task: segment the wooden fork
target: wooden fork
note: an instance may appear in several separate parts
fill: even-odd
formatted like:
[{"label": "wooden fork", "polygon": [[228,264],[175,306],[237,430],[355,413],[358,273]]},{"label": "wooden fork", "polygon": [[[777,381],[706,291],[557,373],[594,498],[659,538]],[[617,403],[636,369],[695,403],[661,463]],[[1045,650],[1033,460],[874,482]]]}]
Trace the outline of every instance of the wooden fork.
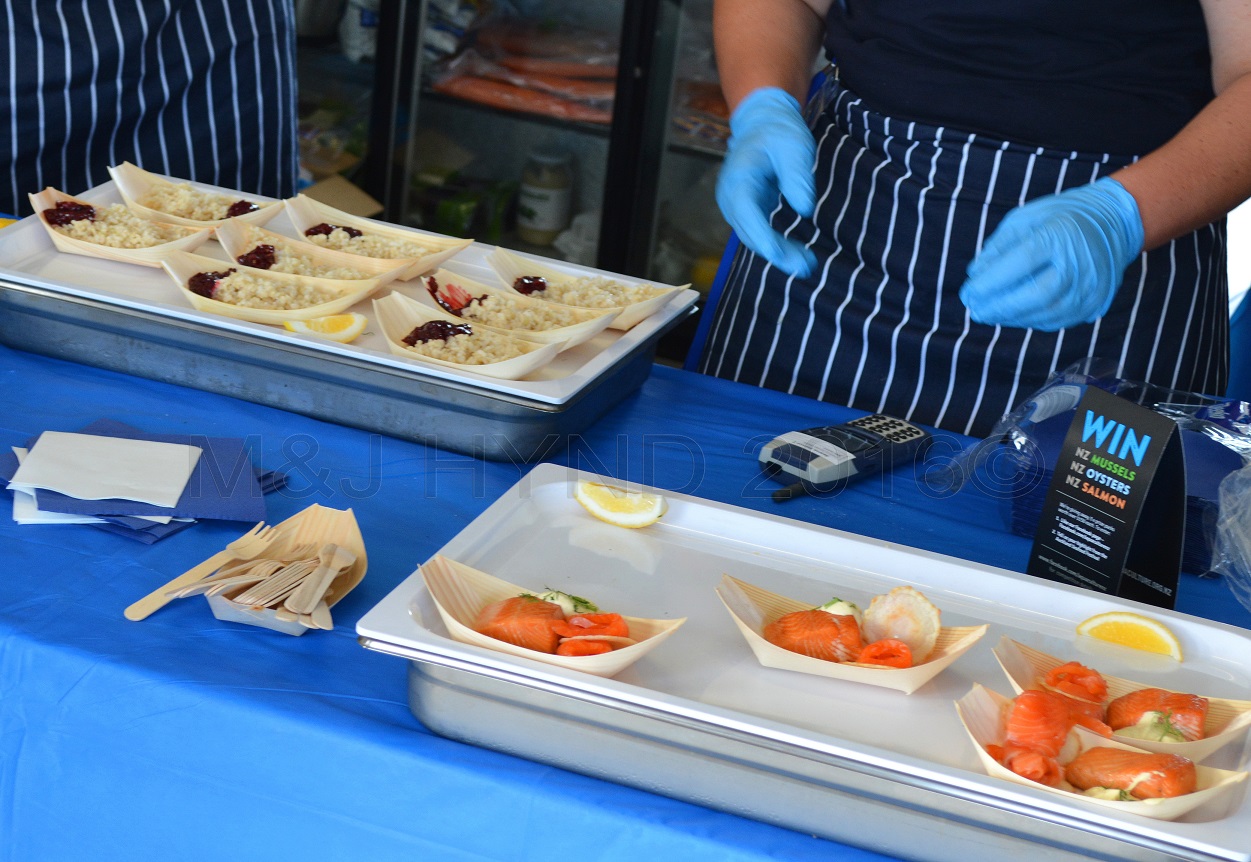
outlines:
[{"label": "wooden fork", "polygon": [[246,533],[227,545],[225,549],[211,556],[203,562],[165,584],[134,603],[125,609],[124,616],[131,621],[142,620],[173,600],[169,593],[199,581],[213,573],[224,564],[233,560],[250,560],[262,555],[274,540],[274,527],[260,522]]}]

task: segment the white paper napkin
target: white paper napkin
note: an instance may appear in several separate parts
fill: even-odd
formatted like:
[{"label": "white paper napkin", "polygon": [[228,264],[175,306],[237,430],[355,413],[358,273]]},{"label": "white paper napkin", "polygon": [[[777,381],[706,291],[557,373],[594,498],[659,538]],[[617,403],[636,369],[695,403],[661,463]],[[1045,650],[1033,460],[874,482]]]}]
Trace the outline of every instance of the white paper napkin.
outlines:
[{"label": "white paper napkin", "polygon": [[8,486],[10,490],[30,492],[42,488],[86,500],[111,499],[133,500],[168,508],[176,505],[202,452],[199,447],[74,433],[47,431],[42,434],[28,452]]},{"label": "white paper napkin", "polygon": [[[79,525],[105,523],[104,519],[98,517],[46,511],[38,508],[36,497],[31,492],[13,489],[13,520],[20,525],[43,524]],[[141,519],[160,524],[166,524],[173,520],[170,516],[135,516]],[[20,464],[25,460],[28,450],[20,447],[10,447]]]}]

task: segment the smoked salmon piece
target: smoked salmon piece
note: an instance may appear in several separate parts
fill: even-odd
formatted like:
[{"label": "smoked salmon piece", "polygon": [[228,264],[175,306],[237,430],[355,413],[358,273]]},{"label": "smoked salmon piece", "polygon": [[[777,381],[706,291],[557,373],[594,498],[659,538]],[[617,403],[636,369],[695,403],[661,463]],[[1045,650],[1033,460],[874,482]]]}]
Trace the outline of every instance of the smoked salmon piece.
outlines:
[{"label": "smoked salmon piece", "polygon": [[913,664],[912,653],[909,645],[898,639],[888,638],[869,643],[863,647],[856,660],[861,663],[874,664],[896,668],[910,668]]},{"label": "smoked salmon piece", "polygon": [[1058,756],[1074,723],[1074,717],[1067,698],[1053,692],[1041,690],[1025,690],[1013,700],[1008,710],[1005,727],[1005,749],[1014,748],[1032,750],[1052,758]]},{"label": "smoked salmon piece", "polygon": [[1193,792],[1197,782],[1195,766],[1192,761],[1179,755],[1130,751],[1097,746],[1083,752],[1065,767],[1065,777],[1069,783],[1082,790],[1094,787],[1101,787],[1125,791],[1136,799],[1164,798],[1178,796]]},{"label": "smoked salmon piece", "polygon": [[569,638],[583,636],[606,636],[629,637],[629,627],[621,615],[614,613],[585,613],[572,615],[565,621],[554,625],[554,630],[560,637]]},{"label": "smoked salmon piece", "polygon": [[863,644],[860,628],[854,616],[831,614],[822,610],[815,609],[792,612],[784,615],[766,626],[763,631],[765,639],[777,646],[790,651],[816,658],[834,662],[853,661],[860,654]]},{"label": "smoked salmon piece", "polygon": [[604,108],[594,107],[587,103],[566,99],[540,91],[519,87],[509,83],[471,75],[457,75],[435,82],[432,86],[436,92],[506,110],[539,114],[571,120],[603,124],[611,124],[612,112]]},{"label": "smoked salmon piece", "polygon": [[1192,741],[1204,738],[1204,730],[1209,704],[1207,699],[1193,694],[1176,693],[1156,688],[1146,688],[1129,693],[1110,702],[1107,708],[1107,720],[1113,731],[1136,726],[1149,713],[1156,714],[1149,720],[1153,724],[1158,724],[1159,738],[1172,738],[1178,741]]},{"label": "smoked salmon piece", "polygon": [[560,643],[556,650],[556,654],[567,656],[585,656],[603,654],[611,651],[615,648],[610,642],[592,639],[576,638],[565,640]]},{"label": "smoked salmon piece", "polygon": [[1044,684],[1049,688],[1079,699],[1101,703],[1107,698],[1107,684],[1100,673],[1077,662],[1068,662],[1052,669],[1045,675]]},{"label": "smoked salmon piece", "polygon": [[1057,759],[1034,750],[1008,746],[1002,749],[1002,756],[998,758],[1003,765],[1018,775],[1051,787],[1059,787],[1064,777],[1064,770]]},{"label": "smoked salmon piece", "polygon": [[564,622],[564,614],[559,604],[543,600],[531,595],[522,595],[508,598],[488,605],[480,611],[473,627],[479,633],[522,647],[550,654],[555,652],[561,638],[553,628],[555,624]]}]

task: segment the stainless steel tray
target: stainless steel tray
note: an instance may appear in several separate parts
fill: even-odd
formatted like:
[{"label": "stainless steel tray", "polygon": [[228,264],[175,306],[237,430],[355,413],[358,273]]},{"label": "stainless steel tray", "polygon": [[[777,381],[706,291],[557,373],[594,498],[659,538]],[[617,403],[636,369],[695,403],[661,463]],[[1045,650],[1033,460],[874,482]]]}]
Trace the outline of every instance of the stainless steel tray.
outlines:
[{"label": "stainless steel tray", "polygon": [[[592,423],[647,379],[658,339],[695,309],[696,291],[680,291],[666,307],[627,332],[607,331],[561,355],[526,381],[504,381],[390,355],[375,326],[357,341],[344,346],[280,329],[200,312],[188,306],[163,270],[57,252],[34,216],[0,232],[0,343],[16,348],[232,396],[339,423],[491,459],[523,462],[537,460]],[[446,263],[447,268],[483,282],[493,278],[484,260],[491,247],[476,243]],[[110,182],[80,196],[93,202],[110,203],[121,199]],[[403,293],[425,300],[425,290],[415,281],[393,285]],[[292,229],[284,214],[266,227],[290,234]],[[226,259],[217,243],[209,243],[200,252]],[[368,301],[353,309],[373,316]],[[549,262],[581,273],[595,270]]]},{"label": "stainless steel tray", "polygon": [[[443,735],[900,857],[933,860],[1003,859],[1005,853],[1020,852],[1030,859],[1251,860],[1251,808],[1244,785],[1230,796],[1171,823],[1106,810],[986,776],[952,706],[976,681],[1009,695],[1010,689],[990,650],[1003,633],[1050,653],[1078,657],[1073,625],[1093,613],[1130,603],[1026,576],[672,493],[665,518],[642,531],[628,531],[593,521],[571,497],[570,482],[581,474],[553,465],[539,465],[440,552],[516,584],[567,589],[629,616],[690,618],[669,640],[614,679],[600,679],[450,640],[416,572],[359,621],[358,633],[365,646],[409,659],[409,700],[416,718]],[[859,602],[901,583],[917,585],[942,609],[944,625],[992,624],[987,637],[945,672],[912,695],[759,666],[713,591],[723,572],[814,604],[836,594]],[[1151,608],[1183,637],[1188,659],[1180,666],[1110,651],[1085,658],[1107,673],[1217,696],[1247,698],[1251,674],[1245,663],[1251,634],[1234,627]],[[1221,768],[1246,768],[1251,742],[1243,739],[1204,762]]]}]

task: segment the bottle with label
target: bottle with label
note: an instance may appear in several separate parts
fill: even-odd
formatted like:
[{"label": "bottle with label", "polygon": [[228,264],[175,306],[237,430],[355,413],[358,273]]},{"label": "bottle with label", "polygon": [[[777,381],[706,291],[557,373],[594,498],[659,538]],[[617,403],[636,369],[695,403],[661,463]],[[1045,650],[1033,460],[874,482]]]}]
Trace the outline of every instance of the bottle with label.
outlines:
[{"label": "bottle with label", "polygon": [[523,241],[536,245],[549,245],[569,224],[573,190],[572,156],[562,150],[536,149],[529,154],[521,179],[518,195],[517,218],[517,234]]}]

